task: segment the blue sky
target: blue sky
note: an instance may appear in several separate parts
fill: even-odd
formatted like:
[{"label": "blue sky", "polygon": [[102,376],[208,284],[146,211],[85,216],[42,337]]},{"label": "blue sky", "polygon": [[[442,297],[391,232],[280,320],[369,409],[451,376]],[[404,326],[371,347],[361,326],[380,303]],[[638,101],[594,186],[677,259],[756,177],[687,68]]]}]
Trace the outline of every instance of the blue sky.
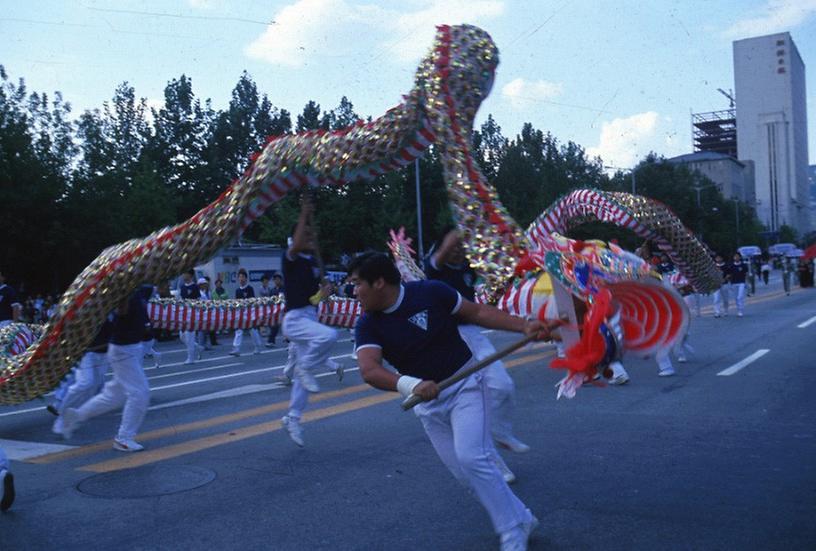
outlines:
[{"label": "blue sky", "polygon": [[644,1],[400,0],[289,0],[258,2],[233,0],[104,1],[100,0],[0,0],[0,62],[12,78],[24,77],[31,91],[61,91],[77,112],[102,105],[120,82],[127,81],[152,105],[160,105],[165,84],[183,73],[192,78],[196,96],[212,99],[215,108],[224,108],[241,72],[246,69],[275,105],[297,114],[311,98],[330,110],[346,94],[361,116],[379,116],[411,88],[414,68],[431,43],[436,23],[473,23],[490,32],[500,49],[500,63],[493,91],[481,109],[479,123],[491,112],[507,136],[514,136],[527,121],[565,141],[573,140],[611,165],[627,167],[651,150],[668,157],[692,151],[689,112],[728,108],[728,101],[716,88],[733,89],[732,40],[789,30],[808,68],[809,152],[813,164],[816,148],[816,0]]}]

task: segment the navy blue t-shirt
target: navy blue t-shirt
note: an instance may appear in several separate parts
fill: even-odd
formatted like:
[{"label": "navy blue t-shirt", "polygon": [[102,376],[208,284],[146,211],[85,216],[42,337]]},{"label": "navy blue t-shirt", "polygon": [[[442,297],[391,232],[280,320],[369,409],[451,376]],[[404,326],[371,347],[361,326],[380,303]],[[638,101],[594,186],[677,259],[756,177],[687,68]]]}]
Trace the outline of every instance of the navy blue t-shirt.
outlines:
[{"label": "navy blue t-shirt", "polygon": [[319,272],[315,259],[305,255],[297,254],[294,260],[289,260],[288,250],[283,253],[282,268],[285,283],[284,292],[287,311],[311,305],[309,298],[319,290]]},{"label": "navy blue t-shirt", "polygon": [[92,352],[103,353],[107,352],[108,344],[112,336],[114,315],[110,314],[97,333],[94,339],[86,349],[86,352]]},{"label": "navy blue t-shirt", "polygon": [[180,288],[180,297],[183,299],[200,299],[200,290],[196,282],[192,282],[188,284],[184,282]]},{"label": "navy blue t-shirt", "polygon": [[397,369],[401,374],[439,382],[449,377],[463,366],[472,356],[471,351],[458,332],[458,321],[454,315],[459,309],[463,300],[460,294],[443,282],[426,280],[406,283],[402,285],[400,300],[388,311],[364,313],[357,323],[355,330],[356,348],[377,347],[382,349],[383,357]]},{"label": "navy blue t-shirt", "polygon": [[425,272],[428,278],[445,282],[456,290],[464,298],[471,301],[474,301],[474,291],[473,286],[475,282],[475,272],[466,262],[458,267],[452,266],[448,264],[444,264],[435,268],[432,263],[432,256],[429,256],[425,263]]},{"label": "navy blue t-shirt", "polygon": [[236,289],[235,294],[235,299],[241,299],[254,298],[255,296],[254,288],[248,284],[244,288],[240,287]]},{"label": "navy blue t-shirt", "polygon": [[110,342],[117,345],[127,345],[141,343],[145,332],[150,328],[150,324],[147,314],[145,303],[138,292],[132,295],[128,302],[127,312],[123,315],[116,313],[113,323]]},{"label": "navy blue t-shirt", "polygon": [[736,262],[730,265],[729,269],[730,281],[735,284],[745,283],[748,270],[748,266],[743,262],[736,263]]},{"label": "navy blue t-shirt", "polygon": [[13,319],[13,305],[18,303],[16,292],[11,286],[4,284],[0,289],[0,321],[11,320]]}]

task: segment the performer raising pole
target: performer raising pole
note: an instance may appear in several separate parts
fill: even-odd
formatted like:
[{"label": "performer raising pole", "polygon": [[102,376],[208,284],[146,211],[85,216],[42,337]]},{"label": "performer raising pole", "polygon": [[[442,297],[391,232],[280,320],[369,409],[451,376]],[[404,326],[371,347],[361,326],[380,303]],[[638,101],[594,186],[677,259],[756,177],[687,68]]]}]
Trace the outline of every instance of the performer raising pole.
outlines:
[{"label": "performer raising pole", "polygon": [[286,301],[286,310],[282,326],[283,335],[292,343],[296,360],[288,414],[281,419],[291,438],[299,447],[304,445],[300,420],[302,413],[308,404],[308,393],[318,392],[319,388],[313,372],[328,364],[330,347],[338,340],[338,331],[318,322],[316,302],[328,295],[328,288],[319,283],[320,270],[314,252],[316,248],[316,236],[310,222],[314,208],[309,197],[304,194],[298,221],[294,228],[288,247],[283,256],[282,266],[285,282],[284,293]]},{"label": "performer raising pole", "polygon": [[[355,337],[361,374],[367,383],[378,389],[399,392],[405,397],[417,395],[425,401],[414,408],[439,457],[457,479],[473,492],[490,516],[495,532],[500,535],[502,550],[525,550],[530,533],[539,522],[510,489],[491,457],[495,454],[486,413],[489,406],[484,374],[479,371],[440,392],[437,384],[462,369],[466,369],[479,361],[458,332],[459,323],[464,323],[549,338],[551,328],[536,320],[523,320],[486,305],[477,304],[465,299],[451,287],[440,281],[421,281],[401,283],[399,272],[387,255],[367,252],[353,260],[348,269],[358,297],[365,312],[357,323]],[[383,359],[391,363],[399,373],[385,369]]]}]

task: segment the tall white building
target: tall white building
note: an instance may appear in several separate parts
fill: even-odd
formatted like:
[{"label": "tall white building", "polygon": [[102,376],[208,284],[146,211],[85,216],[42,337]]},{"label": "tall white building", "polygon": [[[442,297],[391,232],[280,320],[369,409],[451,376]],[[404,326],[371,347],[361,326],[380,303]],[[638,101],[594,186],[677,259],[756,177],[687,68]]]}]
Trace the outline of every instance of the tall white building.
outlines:
[{"label": "tall white building", "polygon": [[805,64],[788,32],[735,41],[733,45],[735,84],[738,158],[743,161],[753,161],[755,166],[756,211],[761,221],[773,232],[784,224],[794,227],[802,235],[810,230],[810,206],[808,184],[808,146],[805,77]]}]

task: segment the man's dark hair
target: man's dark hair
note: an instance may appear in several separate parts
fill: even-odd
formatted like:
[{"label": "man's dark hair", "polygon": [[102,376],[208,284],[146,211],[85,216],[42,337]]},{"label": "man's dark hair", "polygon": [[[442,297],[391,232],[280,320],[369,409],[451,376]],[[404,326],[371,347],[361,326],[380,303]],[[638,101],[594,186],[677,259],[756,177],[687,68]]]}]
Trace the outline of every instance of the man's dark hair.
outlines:
[{"label": "man's dark hair", "polygon": [[186,274],[191,276],[194,277],[195,277],[195,273],[194,269],[191,269],[187,270]]},{"label": "man's dark hair", "polygon": [[400,283],[401,279],[400,273],[394,264],[390,256],[383,253],[368,252],[354,258],[349,264],[347,273],[352,274],[356,273],[359,278],[371,284],[381,278],[388,284],[395,285]]},{"label": "man's dark hair", "polygon": [[261,281],[267,280],[267,282],[270,278],[269,274],[268,273],[264,273],[262,277],[261,276]]},{"label": "man's dark hair", "polygon": [[246,277],[248,277],[247,271],[243,268],[240,268],[238,271],[238,275],[244,274],[243,275]]}]

